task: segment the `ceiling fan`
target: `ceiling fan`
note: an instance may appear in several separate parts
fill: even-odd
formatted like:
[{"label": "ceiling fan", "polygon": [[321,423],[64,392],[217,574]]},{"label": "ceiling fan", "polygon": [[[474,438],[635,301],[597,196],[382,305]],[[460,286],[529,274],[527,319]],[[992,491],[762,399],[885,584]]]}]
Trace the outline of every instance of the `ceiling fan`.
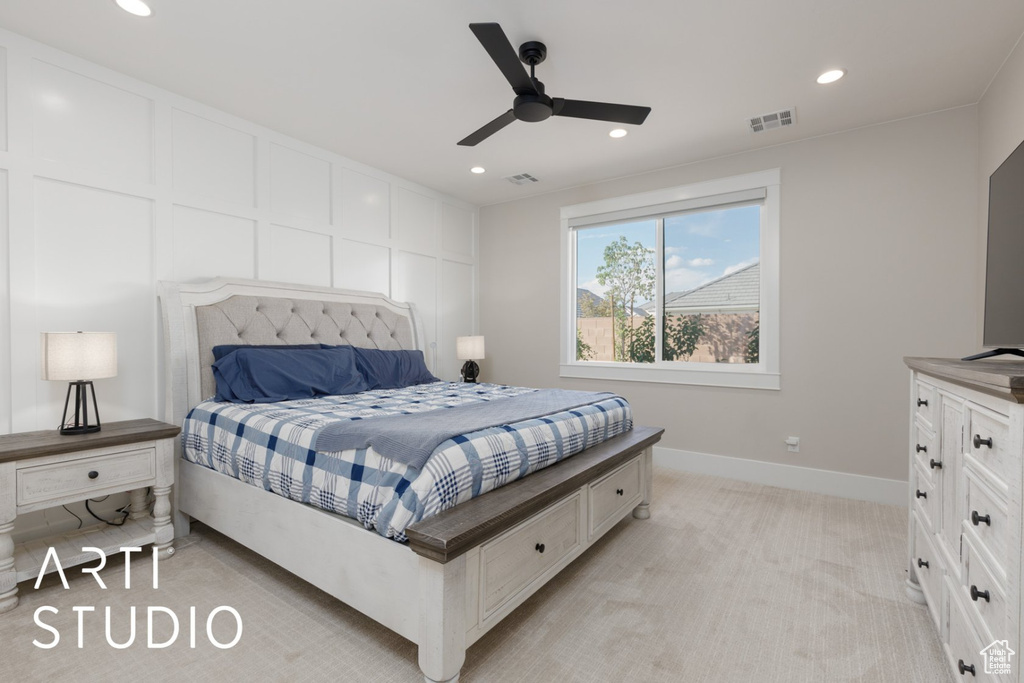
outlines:
[{"label": "ceiling fan", "polygon": [[[539,122],[553,116],[581,118],[638,125],[643,123],[652,109],[647,107],[555,98],[546,96],[543,83],[536,79],[534,72],[535,66],[545,61],[547,47],[539,41],[530,41],[522,44],[517,54],[498,23],[474,23],[469,26],[512,87],[516,95],[513,107],[459,142],[460,146],[474,146],[516,120]],[[530,66],[529,75],[520,62]]]}]

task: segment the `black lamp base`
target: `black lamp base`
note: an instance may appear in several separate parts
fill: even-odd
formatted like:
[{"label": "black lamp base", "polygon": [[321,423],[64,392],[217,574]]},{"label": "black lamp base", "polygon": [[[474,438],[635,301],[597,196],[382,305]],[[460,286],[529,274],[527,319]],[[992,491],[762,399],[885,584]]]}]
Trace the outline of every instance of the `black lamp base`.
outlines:
[{"label": "black lamp base", "polygon": [[[101,427],[93,382],[88,380],[80,381],[69,382],[61,425],[59,429],[59,434],[70,435],[78,435],[92,433],[100,431]],[[68,422],[68,412],[71,396],[73,389],[75,394],[75,407],[74,422]],[[91,393],[93,408],[94,424],[89,423],[89,412],[88,403],[89,393]]]},{"label": "black lamp base", "polygon": [[469,360],[462,366],[461,374],[464,382],[471,383],[476,383],[479,373],[479,366],[474,360]]}]

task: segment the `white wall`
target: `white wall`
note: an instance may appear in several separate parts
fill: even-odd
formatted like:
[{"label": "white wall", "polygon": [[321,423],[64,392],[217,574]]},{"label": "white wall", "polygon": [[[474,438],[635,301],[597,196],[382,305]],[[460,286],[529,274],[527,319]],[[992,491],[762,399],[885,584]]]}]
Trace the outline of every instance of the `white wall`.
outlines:
[{"label": "white wall", "polygon": [[977,346],[980,351],[983,335],[983,324],[987,235],[989,177],[1024,139],[1024,46],[1019,42],[986,91],[978,105],[979,116],[978,221],[978,253],[979,265],[977,321]]},{"label": "white wall", "polygon": [[[397,299],[414,302],[423,318],[429,341],[438,343],[437,373],[444,378],[458,378],[454,337],[476,332],[476,208],[468,204],[73,57],[5,31],[0,33],[0,433],[57,428],[67,384],[39,380],[39,332],[71,330],[112,331],[118,333],[119,369],[117,378],[97,381],[96,390],[103,421],[163,416],[162,364],[155,282],[232,276],[381,291]],[[19,521],[19,528],[40,522],[35,518]],[[59,508],[53,518],[68,518]]]},{"label": "white wall", "polygon": [[[481,371],[487,381],[617,391],[631,401],[637,423],[666,427],[662,445],[672,449],[808,467],[893,480],[907,479],[908,375],[902,356],[960,356],[975,350],[977,289],[977,108],[964,108],[481,208],[481,328],[489,349]],[[561,206],[774,168],[781,167],[781,391],[748,390],[607,381],[561,380],[558,375],[559,210]],[[802,437],[800,454],[788,454],[782,440],[791,435]]]}]

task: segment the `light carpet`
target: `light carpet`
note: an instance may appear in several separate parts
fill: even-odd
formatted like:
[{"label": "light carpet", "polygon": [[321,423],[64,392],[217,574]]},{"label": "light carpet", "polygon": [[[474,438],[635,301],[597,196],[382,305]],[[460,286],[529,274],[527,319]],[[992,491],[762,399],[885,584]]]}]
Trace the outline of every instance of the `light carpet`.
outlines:
[{"label": "light carpet", "polygon": [[[925,608],[909,601],[904,594],[906,509],[658,469],[651,520],[626,520],[468,650],[461,678],[468,683],[487,681],[868,681],[931,682],[951,680]],[[50,576],[39,590],[22,582],[20,607],[0,617],[0,679],[11,682],[144,680],[149,681],[419,681],[416,646],[212,530],[198,525],[172,558],[160,563],[160,590],[151,588],[151,561],[136,560],[131,567],[132,589],[124,590],[124,562],[115,557],[101,574],[109,589],[101,591],[91,577],[69,568],[69,591]],[[238,610],[245,626],[239,644],[230,650],[215,649],[205,638],[205,617],[220,604]],[[145,607],[166,606],[177,614],[184,630],[167,649],[147,649]],[[113,640],[127,641],[129,605],[139,606],[136,643],[119,651],[106,645],[103,608],[110,605]],[[48,651],[33,646],[33,638],[49,643],[53,636],[33,623],[33,612],[44,605],[60,609],[42,618],[61,632],[60,643]],[[214,635],[223,643],[234,635],[233,620],[221,613],[214,622]],[[96,606],[97,612],[84,614],[83,649],[78,649],[75,605]],[[153,635],[157,643],[170,636],[169,617],[157,614]],[[191,605],[198,611],[196,649],[189,647],[188,616]]]}]

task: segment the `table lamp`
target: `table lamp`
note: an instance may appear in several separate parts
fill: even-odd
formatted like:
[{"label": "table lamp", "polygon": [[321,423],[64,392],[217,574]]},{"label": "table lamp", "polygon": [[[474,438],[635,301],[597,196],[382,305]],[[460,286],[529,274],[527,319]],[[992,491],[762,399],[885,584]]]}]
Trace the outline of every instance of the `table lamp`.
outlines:
[{"label": "table lamp", "polygon": [[[92,379],[113,378],[117,373],[117,346],[115,333],[95,332],[51,332],[41,334],[41,356],[42,376],[44,380],[69,381],[62,420],[59,430],[61,434],[85,434],[100,431],[101,427]],[[73,389],[75,397],[74,422],[68,422],[68,410]],[[90,392],[93,404],[92,417],[89,413],[88,396]],[[95,420],[90,423],[90,416]]]},{"label": "table lamp", "polygon": [[464,382],[476,383],[479,373],[479,367],[475,360],[481,360],[485,358],[484,351],[484,336],[465,336],[463,337],[457,337],[457,359],[466,361],[462,368],[461,373]]}]

